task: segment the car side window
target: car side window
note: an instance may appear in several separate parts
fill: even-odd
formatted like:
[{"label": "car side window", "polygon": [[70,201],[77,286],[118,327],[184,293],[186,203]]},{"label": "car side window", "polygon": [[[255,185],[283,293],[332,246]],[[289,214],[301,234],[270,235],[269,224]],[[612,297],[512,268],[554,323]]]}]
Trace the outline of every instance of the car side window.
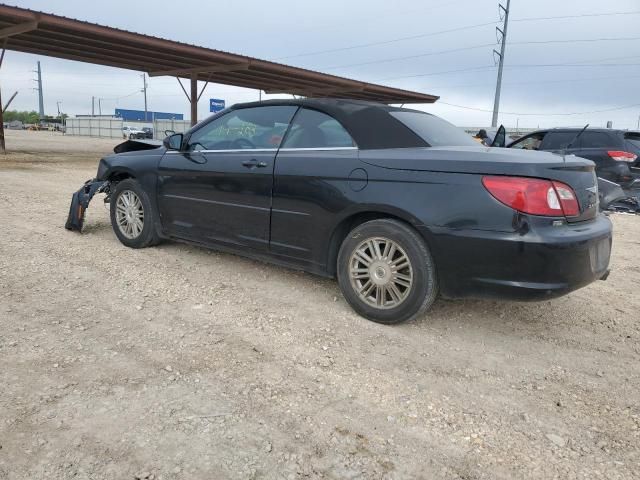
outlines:
[{"label": "car side window", "polygon": [[599,148],[614,147],[614,141],[606,133],[600,132],[591,132],[585,131],[580,138],[581,144],[580,143],[581,148]]},{"label": "car side window", "polygon": [[540,146],[545,135],[543,132],[538,134],[534,134],[526,137],[512,144],[510,148],[518,149],[533,150],[539,150]]},{"label": "car side window", "polygon": [[298,112],[293,120],[291,127],[282,146],[284,148],[334,148],[355,147],[355,143],[349,134],[340,123],[329,115],[310,109],[302,108]]},{"label": "car side window", "polygon": [[[575,138],[580,131],[576,131],[574,132],[549,132],[545,137],[543,142],[542,149],[547,150],[558,150],[566,148]],[[571,148],[577,148],[579,144],[574,144]]]},{"label": "car side window", "polygon": [[190,136],[188,149],[191,151],[206,150],[266,149],[278,149],[291,120],[297,109],[295,106],[260,106],[262,107],[245,108],[233,110],[198,129]]}]

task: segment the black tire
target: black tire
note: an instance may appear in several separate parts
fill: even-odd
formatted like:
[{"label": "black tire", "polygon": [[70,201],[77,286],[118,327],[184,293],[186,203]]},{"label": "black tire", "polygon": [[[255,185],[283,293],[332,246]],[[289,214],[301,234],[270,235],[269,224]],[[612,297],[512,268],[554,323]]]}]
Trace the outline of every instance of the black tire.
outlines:
[{"label": "black tire", "polygon": [[[130,248],[143,248],[155,245],[159,243],[159,238],[154,223],[155,213],[149,198],[147,194],[138,182],[134,179],[129,178],[117,183],[112,190],[110,197],[110,217],[113,230],[121,243]],[[119,225],[118,220],[118,209],[119,199],[124,195],[129,195],[125,192],[132,192],[140,201],[142,205],[143,218],[141,231],[130,232],[128,237],[124,228]]]},{"label": "black tire", "polygon": [[[434,261],[424,240],[408,225],[393,219],[380,219],[363,223],[352,230],[343,241],[337,258],[337,275],[340,288],[346,300],[358,314],[372,321],[384,324],[394,324],[413,319],[422,314],[432,305],[438,295],[438,283]],[[372,297],[363,298],[355,288],[363,286],[357,282],[368,282],[374,278],[373,266],[367,269],[368,273],[361,274],[370,279],[355,280],[351,276],[351,265],[356,270],[366,270],[357,262],[361,262],[354,254],[358,248],[366,248],[367,242],[374,239],[383,247],[387,239],[398,247],[395,254],[391,254],[391,261],[395,255],[408,259],[408,265],[402,272],[411,278],[408,287],[402,286],[402,293],[394,298],[385,285],[382,291],[382,302],[391,305],[383,307],[372,305]],[[390,265],[389,270],[385,272],[386,266],[381,269],[381,277],[376,276],[376,281],[389,281],[387,275],[393,276],[401,270],[395,270],[395,266]],[[400,292],[396,287],[395,292]]]}]

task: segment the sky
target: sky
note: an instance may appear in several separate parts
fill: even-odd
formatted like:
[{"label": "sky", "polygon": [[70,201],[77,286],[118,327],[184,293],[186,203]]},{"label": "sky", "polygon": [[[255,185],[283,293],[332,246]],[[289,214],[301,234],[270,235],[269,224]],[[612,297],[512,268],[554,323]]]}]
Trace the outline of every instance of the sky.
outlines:
[{"label": "sky", "polygon": [[[82,0],[13,0],[5,3],[202,46],[265,59],[365,81],[439,95],[438,103],[418,107],[461,126],[490,126],[497,72],[492,49],[498,49],[495,27],[501,24],[497,0],[305,0],[216,0],[183,0],[166,6],[156,0],[89,2]],[[604,126],[610,120],[616,128],[640,128],[640,0],[511,0],[499,121],[509,127]],[[113,113],[115,108],[144,109],[141,72],[113,68],[7,51],[0,73],[3,100],[19,91],[10,109],[38,110],[34,69],[37,61],[41,61],[45,114],[56,115],[58,101],[64,114],[91,114],[92,95],[101,99],[102,114]],[[188,119],[189,105],[175,77],[156,77],[148,79],[148,110],[183,113]],[[224,98],[228,104],[258,100],[258,91],[210,83],[199,104],[199,118],[208,116],[208,98]]]}]

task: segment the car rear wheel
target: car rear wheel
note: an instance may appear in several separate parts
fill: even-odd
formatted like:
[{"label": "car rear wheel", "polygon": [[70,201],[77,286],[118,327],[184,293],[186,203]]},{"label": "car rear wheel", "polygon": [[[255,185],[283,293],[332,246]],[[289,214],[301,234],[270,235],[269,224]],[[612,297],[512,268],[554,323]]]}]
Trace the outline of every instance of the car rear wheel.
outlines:
[{"label": "car rear wheel", "polygon": [[159,243],[153,220],[153,213],[151,203],[147,194],[135,179],[126,179],[116,184],[111,194],[110,213],[112,227],[119,240],[125,245],[132,248],[143,248]]},{"label": "car rear wheel", "polygon": [[344,240],[339,252],[337,269],[339,285],[345,298],[357,313],[373,321],[385,324],[393,324],[415,318],[429,308],[435,300],[438,290],[437,279],[433,260],[425,242],[412,228],[401,222],[391,219],[381,219],[367,222],[353,229]]}]

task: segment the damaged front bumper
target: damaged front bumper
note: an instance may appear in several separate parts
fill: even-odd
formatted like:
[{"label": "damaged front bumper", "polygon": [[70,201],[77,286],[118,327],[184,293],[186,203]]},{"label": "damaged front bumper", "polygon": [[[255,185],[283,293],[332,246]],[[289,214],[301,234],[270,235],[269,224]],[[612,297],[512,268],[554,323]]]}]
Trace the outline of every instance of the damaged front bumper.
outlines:
[{"label": "damaged front bumper", "polygon": [[91,179],[86,182],[78,191],[73,194],[69,211],[68,218],[64,227],[68,230],[81,232],[84,222],[85,212],[92,198],[98,193],[105,193],[108,195],[104,202],[108,202],[110,187],[110,182],[95,179]]}]

